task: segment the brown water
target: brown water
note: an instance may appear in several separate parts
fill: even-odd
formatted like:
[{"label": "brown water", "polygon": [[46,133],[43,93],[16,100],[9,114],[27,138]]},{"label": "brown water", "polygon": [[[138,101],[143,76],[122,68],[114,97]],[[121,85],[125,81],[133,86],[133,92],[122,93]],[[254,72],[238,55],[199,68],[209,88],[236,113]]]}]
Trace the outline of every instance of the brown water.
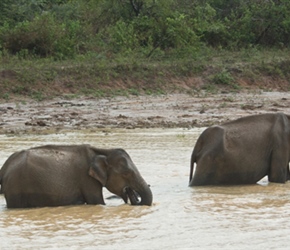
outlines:
[{"label": "brown water", "polygon": [[[131,156],[146,181],[151,184],[154,197],[154,204],[150,207],[141,207],[126,205],[120,200],[106,200],[107,206],[76,206],[49,208],[8,210],[3,196],[0,196],[0,249],[150,249],[276,249],[289,249],[290,219],[290,183],[284,184],[269,184],[265,178],[257,185],[226,187],[206,187],[188,188],[189,164],[191,152],[196,139],[202,129],[183,130],[179,129],[149,129],[147,130],[116,130],[106,133],[100,131],[88,132],[79,131],[55,135],[40,135],[10,136],[0,135],[0,147],[1,151],[0,164],[4,162],[10,154],[17,150],[50,143],[63,144],[89,143],[98,147],[123,147]],[[110,193],[106,190],[105,197],[110,197]]]}]

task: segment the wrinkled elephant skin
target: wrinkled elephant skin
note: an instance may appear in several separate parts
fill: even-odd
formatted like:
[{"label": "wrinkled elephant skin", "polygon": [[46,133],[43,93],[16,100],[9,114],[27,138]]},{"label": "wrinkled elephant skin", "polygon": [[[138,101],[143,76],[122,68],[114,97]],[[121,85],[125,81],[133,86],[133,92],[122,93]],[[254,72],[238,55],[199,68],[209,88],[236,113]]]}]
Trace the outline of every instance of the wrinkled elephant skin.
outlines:
[{"label": "wrinkled elephant skin", "polygon": [[220,126],[213,126],[208,128],[201,134],[196,143],[191,157],[190,178],[189,186],[208,185],[227,185],[254,184],[267,175],[270,182],[285,183],[289,178],[290,140],[290,124],[289,122],[290,116],[280,113],[273,114],[272,113],[258,115],[248,116],[224,124]]}]

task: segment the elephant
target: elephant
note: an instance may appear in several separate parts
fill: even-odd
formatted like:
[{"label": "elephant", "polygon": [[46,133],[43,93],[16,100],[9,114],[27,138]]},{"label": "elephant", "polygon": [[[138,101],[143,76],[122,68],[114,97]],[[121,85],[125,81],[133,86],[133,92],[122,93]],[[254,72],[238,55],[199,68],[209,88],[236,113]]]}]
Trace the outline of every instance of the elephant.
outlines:
[{"label": "elephant", "polygon": [[32,148],[13,153],[6,161],[0,171],[0,178],[1,190],[4,195],[7,204],[7,208],[25,208],[55,206],[75,205],[82,204],[105,204],[101,188],[105,187],[114,194],[120,197],[127,203],[129,198],[131,205],[152,205],[153,196],[150,187],[143,178],[127,152],[123,149],[119,148],[113,149],[104,149],[96,148],[90,145],[82,144],[84,145],[46,145]]},{"label": "elephant", "polygon": [[189,186],[216,185],[232,185],[255,184],[264,177],[268,175],[268,182],[285,183],[289,178],[290,140],[290,124],[289,122],[290,116],[282,113],[265,113],[243,117],[223,124],[219,126],[213,126],[209,127],[203,131],[197,140],[191,156]]}]

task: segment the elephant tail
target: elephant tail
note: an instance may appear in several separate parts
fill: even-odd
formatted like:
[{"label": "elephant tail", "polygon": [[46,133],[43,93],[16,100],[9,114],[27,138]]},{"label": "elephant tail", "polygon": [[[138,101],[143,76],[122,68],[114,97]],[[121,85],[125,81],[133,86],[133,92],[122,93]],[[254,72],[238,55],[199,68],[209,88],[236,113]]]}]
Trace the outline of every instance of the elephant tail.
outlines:
[{"label": "elephant tail", "polygon": [[193,176],[194,168],[194,164],[196,161],[196,155],[194,150],[191,157],[190,168],[189,183],[191,182]]},{"label": "elephant tail", "polygon": [[0,170],[0,194],[3,194],[2,187],[2,181],[1,168]]}]

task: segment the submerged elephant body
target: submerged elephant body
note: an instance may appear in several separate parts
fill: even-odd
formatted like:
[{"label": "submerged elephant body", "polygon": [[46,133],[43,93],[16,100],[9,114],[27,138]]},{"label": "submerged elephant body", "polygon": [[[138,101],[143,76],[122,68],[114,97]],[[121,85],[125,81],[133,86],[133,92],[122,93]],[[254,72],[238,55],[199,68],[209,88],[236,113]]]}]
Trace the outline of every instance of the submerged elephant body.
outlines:
[{"label": "submerged elephant body", "polygon": [[[70,205],[79,204],[105,204],[103,199],[102,188],[105,187],[111,192],[123,198],[126,203],[129,198],[132,205],[151,205],[152,201],[152,194],[150,188],[142,177],[126,151],[122,149],[101,149],[95,148],[89,145],[73,145],[69,146],[51,145],[47,145],[17,152],[11,155],[4,164],[0,172],[0,176],[1,190],[5,197],[8,208],[17,208]],[[142,199],[138,202],[138,194]]]},{"label": "submerged elephant body", "polygon": [[[254,184],[267,175],[270,182],[285,183],[289,178],[290,140],[290,125],[289,121],[290,117],[281,113],[269,114],[255,115],[242,118],[224,124],[220,126],[215,126],[207,128],[200,136],[197,141],[191,157],[190,178],[189,186],[208,185],[227,185]],[[193,170],[195,164],[196,166],[195,173]]]}]

